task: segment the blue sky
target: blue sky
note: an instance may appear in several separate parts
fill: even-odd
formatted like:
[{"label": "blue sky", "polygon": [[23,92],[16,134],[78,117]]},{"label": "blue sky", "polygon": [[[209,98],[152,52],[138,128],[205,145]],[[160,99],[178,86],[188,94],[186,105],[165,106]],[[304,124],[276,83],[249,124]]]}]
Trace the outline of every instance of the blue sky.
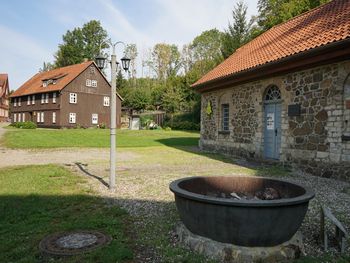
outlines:
[{"label": "blue sky", "polygon": [[[120,41],[137,44],[140,59],[154,44],[163,42],[179,45],[180,48],[191,41],[195,37],[205,30],[215,28],[222,30],[226,28],[231,16],[232,9],[237,0],[73,0],[5,0],[1,1],[2,16],[0,23],[0,73],[9,73],[10,89],[16,89],[38,71],[44,61],[51,62],[64,33],[93,19],[100,20],[103,26],[114,41]],[[256,4],[258,0],[246,0],[249,15],[257,14]],[[117,55],[122,55],[122,45],[117,48]]]}]

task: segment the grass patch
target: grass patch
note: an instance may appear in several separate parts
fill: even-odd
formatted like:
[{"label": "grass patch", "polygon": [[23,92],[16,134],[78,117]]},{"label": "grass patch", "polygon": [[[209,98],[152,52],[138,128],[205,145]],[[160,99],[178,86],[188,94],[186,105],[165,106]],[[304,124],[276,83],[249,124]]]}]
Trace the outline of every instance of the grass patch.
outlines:
[{"label": "grass patch", "polygon": [[45,165],[43,166],[29,166],[0,169],[0,248],[1,262],[41,262],[49,260],[42,256],[38,248],[39,241],[49,234],[57,232],[82,229],[99,230],[112,236],[113,240],[110,245],[89,253],[72,257],[51,259],[50,262],[122,262],[132,259],[132,252],[127,245],[127,239],[124,234],[124,223],[128,217],[124,210],[114,207],[107,207],[101,199],[90,195],[79,185],[85,182],[81,178],[74,176],[67,170],[62,167],[53,165]]},{"label": "grass patch", "polygon": [[[109,147],[110,143],[109,130],[97,129],[62,129],[58,130],[40,129],[33,130],[9,129],[4,136],[2,143],[4,146],[12,148],[50,148],[73,147]],[[130,131],[132,130],[117,130],[117,147],[141,147],[160,146],[164,145],[171,146],[189,146],[198,145],[199,133],[197,132],[172,131],[152,130]]]}]

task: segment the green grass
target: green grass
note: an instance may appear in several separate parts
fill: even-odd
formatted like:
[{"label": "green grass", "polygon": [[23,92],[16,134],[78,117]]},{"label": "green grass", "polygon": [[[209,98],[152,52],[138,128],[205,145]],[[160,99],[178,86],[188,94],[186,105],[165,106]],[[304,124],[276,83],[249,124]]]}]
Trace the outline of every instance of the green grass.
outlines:
[{"label": "green grass", "polygon": [[[109,207],[100,199],[91,195],[80,185],[85,182],[80,178],[73,175],[63,167],[50,165],[30,166],[0,169],[0,248],[1,262],[124,262],[132,259],[132,252],[127,246],[128,241],[124,233],[125,223],[128,217],[124,210],[114,207]],[[113,240],[108,246],[86,254],[67,258],[49,258],[43,256],[38,249],[38,245],[41,239],[52,233],[79,229],[99,230],[112,236]]]},{"label": "green grass", "polygon": [[[72,147],[109,147],[110,143],[109,136],[109,130],[95,129],[64,129],[58,130],[40,129],[32,130],[8,129],[2,141],[3,145],[10,148],[49,148]],[[171,131],[153,130],[129,131],[131,130],[117,130],[117,147],[141,147],[160,146],[164,145],[171,146],[187,146],[198,145],[199,136],[198,132]]]}]

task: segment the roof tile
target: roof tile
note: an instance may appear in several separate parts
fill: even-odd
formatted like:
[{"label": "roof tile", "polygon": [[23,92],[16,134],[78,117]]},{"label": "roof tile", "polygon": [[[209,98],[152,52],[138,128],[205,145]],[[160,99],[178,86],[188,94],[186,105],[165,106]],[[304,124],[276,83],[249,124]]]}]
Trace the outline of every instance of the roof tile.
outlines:
[{"label": "roof tile", "polygon": [[250,69],[287,57],[318,47],[334,42],[340,41],[350,37],[350,0],[334,0],[334,1],[311,10],[288,21],[272,28],[240,48],[228,58],[192,85],[195,86],[217,79],[224,78],[246,70]]}]

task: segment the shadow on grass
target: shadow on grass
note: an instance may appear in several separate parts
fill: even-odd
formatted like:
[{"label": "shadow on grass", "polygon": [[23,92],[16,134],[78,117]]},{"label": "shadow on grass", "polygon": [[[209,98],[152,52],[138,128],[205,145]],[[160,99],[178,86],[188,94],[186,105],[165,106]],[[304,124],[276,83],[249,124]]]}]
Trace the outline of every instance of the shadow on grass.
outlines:
[{"label": "shadow on grass", "polygon": [[290,170],[289,168],[285,167],[278,163],[272,162],[263,162],[258,160],[250,159],[249,160],[242,158],[238,157],[234,157],[222,154],[216,153],[211,153],[199,150],[198,144],[199,140],[197,138],[183,137],[175,138],[160,139],[156,141],[166,146],[172,147],[183,151],[213,159],[219,161],[235,165],[254,170],[256,176],[285,176],[289,174]]}]

